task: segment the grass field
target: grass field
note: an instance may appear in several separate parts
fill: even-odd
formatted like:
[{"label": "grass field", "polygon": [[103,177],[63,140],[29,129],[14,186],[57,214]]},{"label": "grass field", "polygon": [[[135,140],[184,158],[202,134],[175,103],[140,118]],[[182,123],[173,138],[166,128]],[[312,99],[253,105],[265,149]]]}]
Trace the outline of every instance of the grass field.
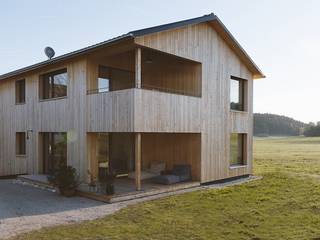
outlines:
[{"label": "grass field", "polygon": [[264,179],[224,189],[195,192],[140,204],[122,210],[115,214],[104,219],[71,226],[63,226],[22,235],[16,239],[48,240],[75,239],[83,240],[122,239],[206,239],[224,239],[228,240],[239,239],[249,239],[253,240],[268,239],[275,239],[279,240],[286,239],[320,239],[320,138],[284,138],[270,139],[256,139],[254,147],[255,162],[254,169],[256,175],[262,175]]}]

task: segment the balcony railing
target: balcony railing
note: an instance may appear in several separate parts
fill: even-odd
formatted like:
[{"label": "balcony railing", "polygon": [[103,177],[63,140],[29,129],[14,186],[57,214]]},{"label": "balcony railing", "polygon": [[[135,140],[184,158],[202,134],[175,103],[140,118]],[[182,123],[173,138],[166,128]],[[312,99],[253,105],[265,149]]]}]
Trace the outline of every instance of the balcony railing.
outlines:
[{"label": "balcony railing", "polygon": [[[188,96],[201,97],[201,94],[197,93],[194,91],[186,90],[182,89],[178,89],[168,88],[152,85],[146,84],[142,84],[141,87],[141,89],[145,89],[155,91],[169,93],[183,95]],[[128,85],[118,85],[117,84],[116,89],[109,88],[111,87],[102,88],[87,90],[87,94],[93,94],[104,93],[122,90],[127,89],[138,88],[130,84],[131,85],[126,84]]]}]

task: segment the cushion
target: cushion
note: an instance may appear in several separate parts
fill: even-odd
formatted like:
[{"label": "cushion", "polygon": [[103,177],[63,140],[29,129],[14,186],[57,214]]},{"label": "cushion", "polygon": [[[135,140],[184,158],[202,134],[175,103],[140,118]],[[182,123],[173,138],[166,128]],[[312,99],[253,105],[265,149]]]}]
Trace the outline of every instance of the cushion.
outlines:
[{"label": "cushion", "polygon": [[[152,178],[156,176],[158,176],[158,174],[156,174],[146,171],[142,171],[141,174],[141,180],[144,180]],[[135,179],[135,172],[133,172],[135,171],[131,172],[128,174],[128,178],[133,179]]]},{"label": "cushion", "polygon": [[156,183],[168,185],[180,182],[180,177],[175,175],[162,175],[155,177],[151,180]]}]

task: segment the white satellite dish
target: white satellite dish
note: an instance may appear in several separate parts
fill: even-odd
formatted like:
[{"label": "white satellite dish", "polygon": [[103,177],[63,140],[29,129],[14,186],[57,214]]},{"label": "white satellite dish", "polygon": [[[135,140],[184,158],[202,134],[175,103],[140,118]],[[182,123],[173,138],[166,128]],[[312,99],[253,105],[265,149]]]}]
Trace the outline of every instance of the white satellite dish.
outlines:
[{"label": "white satellite dish", "polygon": [[45,53],[48,58],[51,59],[54,57],[55,53],[56,52],[52,49],[54,48],[48,47],[47,46],[44,50]]}]

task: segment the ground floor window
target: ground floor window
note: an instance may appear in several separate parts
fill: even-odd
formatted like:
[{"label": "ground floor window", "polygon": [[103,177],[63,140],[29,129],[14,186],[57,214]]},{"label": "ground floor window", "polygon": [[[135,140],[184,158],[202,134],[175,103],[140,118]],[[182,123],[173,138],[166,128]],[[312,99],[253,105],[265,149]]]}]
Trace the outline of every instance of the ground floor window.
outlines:
[{"label": "ground floor window", "polygon": [[67,133],[63,132],[48,132],[44,133],[41,133],[41,142],[40,147],[42,151],[42,157],[43,161],[42,163],[43,169],[43,173],[46,174],[50,174],[55,170],[59,168],[59,166],[67,165]]},{"label": "ground floor window", "polygon": [[26,133],[24,132],[17,132],[16,135],[16,155],[26,155]]},{"label": "ground floor window", "polygon": [[231,134],[230,143],[230,164],[231,166],[238,165],[244,165],[246,160],[246,150],[245,152],[246,146],[246,134],[233,133]]}]

